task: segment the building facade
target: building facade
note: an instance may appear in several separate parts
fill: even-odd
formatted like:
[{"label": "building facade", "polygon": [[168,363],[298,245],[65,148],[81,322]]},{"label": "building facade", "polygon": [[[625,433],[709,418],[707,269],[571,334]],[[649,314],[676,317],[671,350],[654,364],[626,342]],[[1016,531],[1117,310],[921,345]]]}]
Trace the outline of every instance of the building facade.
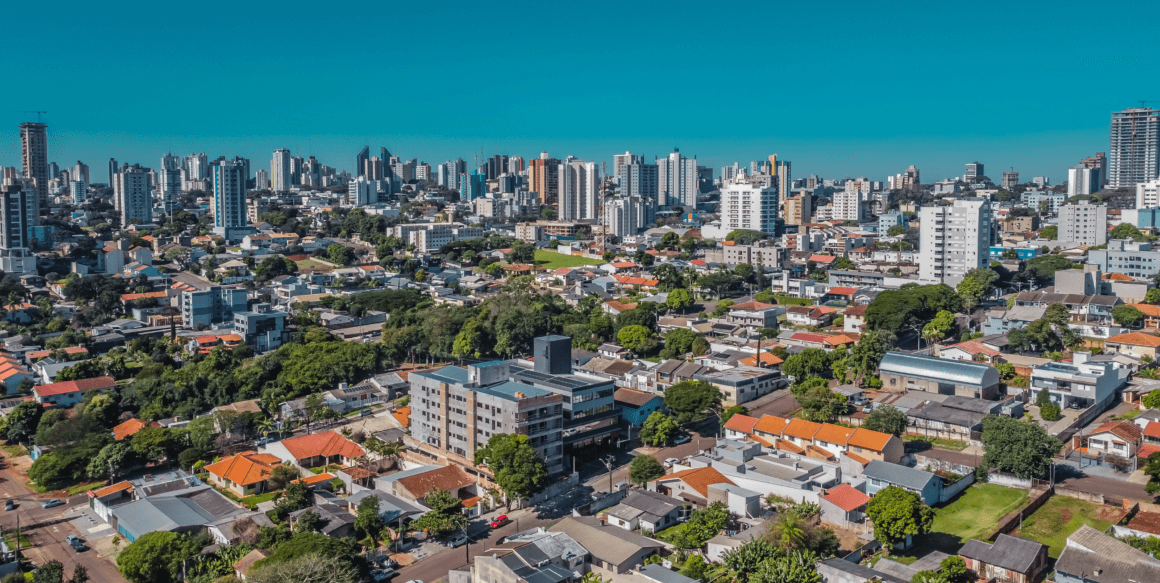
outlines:
[{"label": "building facade", "polygon": [[214,233],[224,237],[228,240],[240,239],[242,232],[248,223],[246,208],[246,184],[248,177],[248,167],[233,161],[222,160],[213,166],[213,185],[214,193],[211,210],[214,216]]},{"label": "building facade", "polygon": [[1141,183],[1156,179],[1160,172],[1160,110],[1155,110],[1149,107],[1136,107],[1112,113],[1107,178],[1108,186],[1112,188],[1132,188]]},{"label": "building facade", "polygon": [[989,198],[961,198],[946,206],[930,206],[921,208],[921,245],[919,254],[920,276],[921,280],[957,285],[970,270],[989,266],[989,250],[991,238],[991,208]]},{"label": "building facade", "polygon": [[1058,240],[1087,245],[1102,245],[1107,243],[1107,205],[1093,205],[1087,200],[1082,200],[1077,203],[1064,205],[1059,210]]},{"label": "building facade", "polygon": [[657,160],[658,174],[658,186],[659,190],[658,203],[668,206],[682,206],[691,211],[695,209],[698,190],[697,169],[697,158],[684,158],[676,148],[673,153]]},{"label": "building facade", "polygon": [[739,178],[724,184],[721,193],[721,215],[722,227],[730,231],[740,229],[759,231],[774,236],[778,229],[778,191],[776,186],[766,186],[763,182]]},{"label": "building facade", "polygon": [[134,222],[145,224],[152,222],[152,204],[149,175],[139,164],[124,169],[116,174],[114,178],[114,193],[121,218],[122,228]]},{"label": "building facade", "polygon": [[38,217],[40,207],[46,205],[48,200],[48,183],[50,178],[48,166],[47,143],[47,125],[43,123],[33,122],[20,123],[23,172],[23,176],[32,180],[36,195],[36,212],[34,216]]}]

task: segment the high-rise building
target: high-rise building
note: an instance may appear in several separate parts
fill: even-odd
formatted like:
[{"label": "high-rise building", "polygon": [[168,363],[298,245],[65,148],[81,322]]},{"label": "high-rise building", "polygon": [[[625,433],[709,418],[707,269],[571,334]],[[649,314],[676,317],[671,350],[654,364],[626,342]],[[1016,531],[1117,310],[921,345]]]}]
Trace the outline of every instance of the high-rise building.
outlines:
[{"label": "high-rise building", "polygon": [[862,202],[864,198],[863,189],[869,194],[869,183],[863,181],[847,180],[842,190],[836,191],[832,199],[832,220],[838,220],[859,222],[864,218]]},{"label": "high-rise building", "polygon": [[121,218],[121,226],[125,227],[135,222],[139,224],[146,224],[152,222],[152,201],[149,183],[149,172],[138,164],[134,165],[123,169],[115,175],[113,185],[115,202]]},{"label": "high-rise building", "polygon": [[792,187],[792,181],[791,162],[787,160],[783,160],[777,161],[776,154],[771,156],[772,168],[778,189],[778,193],[788,193]]},{"label": "high-rise building", "polygon": [[355,157],[355,171],[358,176],[365,176],[367,162],[370,158],[369,149],[369,145],[363,148]]},{"label": "high-rise building", "polygon": [[548,152],[542,152],[539,158],[530,161],[528,170],[529,174],[529,189],[538,193],[541,203],[548,206],[556,205],[559,201],[559,172],[560,160],[549,157]]},{"label": "high-rise building", "polygon": [[776,234],[779,202],[777,186],[772,184],[767,186],[766,181],[750,179],[743,175],[723,185],[721,192],[721,223],[723,228],[730,231],[740,229],[759,231],[772,235]]},{"label": "high-rise building", "polygon": [[1102,181],[1100,169],[1089,167],[1081,164],[1068,169],[1068,196],[1087,195],[1097,193],[1101,189]]},{"label": "high-rise building", "polygon": [[487,191],[486,184],[486,176],[477,172],[475,172],[470,175],[466,175],[461,186],[461,200],[467,201],[486,196]]},{"label": "high-rise building", "polygon": [[964,175],[964,183],[973,184],[978,179],[985,176],[984,164],[978,161],[966,164],[966,169]]},{"label": "high-rise building", "polygon": [[118,162],[114,159],[110,158],[108,165],[108,185],[111,187],[114,181],[114,177],[116,173],[120,171],[120,166]]},{"label": "high-rise building", "polygon": [[182,193],[182,177],[181,158],[170,153],[161,158],[160,163],[161,170],[158,175],[157,194],[160,199],[165,213],[170,214],[180,207],[180,200]]},{"label": "high-rise building", "polygon": [[51,177],[49,171],[47,148],[47,125],[39,122],[26,122],[20,124],[21,136],[23,171],[25,177],[32,179],[37,197],[34,221],[39,217],[39,210],[41,206],[46,206],[48,201],[48,182]]},{"label": "high-rise building", "polygon": [[90,171],[89,167],[78,160],[74,166],[71,178],[73,181],[79,180],[89,184],[91,183]]},{"label": "high-rise building", "polygon": [[369,180],[364,175],[348,182],[348,199],[351,204],[357,207],[361,207],[378,202],[378,180]]},{"label": "high-rise building", "polygon": [[644,162],[643,156],[634,155],[630,151],[626,151],[625,154],[613,154],[612,177],[619,186],[619,179],[623,167],[632,164],[639,164]]},{"label": "high-rise building", "polygon": [[270,179],[270,173],[264,169],[258,169],[255,173],[255,189],[260,190],[265,190],[270,189],[271,180]]},{"label": "high-rise building", "polygon": [[919,272],[921,280],[957,285],[970,270],[989,266],[989,251],[992,229],[990,199],[973,197],[956,199],[948,206],[923,206],[920,213],[921,239],[919,258]]},{"label": "high-rise building", "polygon": [[237,238],[238,229],[247,226],[246,197],[246,184],[247,178],[245,166],[235,161],[220,160],[213,166],[213,182],[214,194],[212,208],[214,219],[214,232],[228,240]]},{"label": "high-rise building", "polygon": [[186,172],[185,180],[189,181],[198,180],[205,180],[209,178],[209,170],[208,157],[203,151],[202,153],[190,153],[184,159],[183,165]]},{"label": "high-rise building", "polygon": [[576,221],[596,219],[598,215],[597,202],[597,191],[599,187],[599,180],[595,162],[587,162],[569,157],[560,165],[557,172],[559,181],[558,191],[559,195],[558,219],[564,221]]},{"label": "high-rise building", "polygon": [[74,180],[70,182],[70,193],[73,199],[74,204],[82,204],[88,200],[88,184],[83,180]]},{"label": "high-rise building", "polygon": [[515,175],[521,173],[525,170],[524,159],[520,156],[514,156],[509,158],[508,163],[508,173]]},{"label": "high-rise building", "polygon": [[723,166],[720,170],[718,180],[718,185],[724,185],[727,181],[732,180],[738,176],[740,168],[738,163],[735,163],[731,166]]},{"label": "high-rise building", "polygon": [[813,198],[811,194],[806,190],[802,190],[795,196],[789,196],[785,197],[785,223],[788,225],[803,225],[808,224],[812,221],[813,210],[812,206]]},{"label": "high-rise building", "polygon": [[644,203],[640,197],[632,196],[606,199],[604,203],[604,226],[606,234],[622,239],[636,234],[645,226],[644,217]]},{"label": "high-rise building", "polygon": [[1152,180],[1160,176],[1160,111],[1139,106],[1112,113],[1107,179],[1108,186],[1112,188],[1132,188],[1138,184]]},{"label": "high-rise building", "polygon": [[[270,168],[270,189],[275,192],[285,192],[290,190],[292,185],[292,169],[291,152],[287,149],[278,149],[273,151]],[[258,189],[264,186],[259,184]]]},{"label": "high-rise building", "polygon": [[691,158],[684,158],[677,148],[665,158],[657,159],[659,193],[658,204],[669,206],[682,206],[691,211],[696,208],[698,185],[697,161],[695,157]]},{"label": "high-rise building", "polygon": [[363,171],[359,174],[370,180],[379,180],[384,178],[384,161],[376,156],[374,156],[364,161]]},{"label": "high-rise building", "polygon": [[1075,204],[1067,204],[1059,208],[1058,240],[1071,242],[1083,245],[1103,245],[1107,243],[1107,205],[1093,205],[1087,200],[1082,200]]},{"label": "high-rise building", "polygon": [[37,273],[36,264],[36,256],[29,250],[30,244],[27,238],[31,227],[36,224],[30,215],[37,206],[34,200],[36,193],[31,184],[25,181],[17,181],[0,187],[0,252],[0,269],[10,275],[17,276]]},{"label": "high-rise building", "polygon": [[449,189],[458,189],[458,174],[455,162],[449,160],[437,166],[436,176],[438,184],[444,188]]},{"label": "high-rise building", "polygon": [[1010,190],[1019,184],[1019,174],[1015,171],[1002,172],[1002,181],[1001,185],[1003,189]]}]

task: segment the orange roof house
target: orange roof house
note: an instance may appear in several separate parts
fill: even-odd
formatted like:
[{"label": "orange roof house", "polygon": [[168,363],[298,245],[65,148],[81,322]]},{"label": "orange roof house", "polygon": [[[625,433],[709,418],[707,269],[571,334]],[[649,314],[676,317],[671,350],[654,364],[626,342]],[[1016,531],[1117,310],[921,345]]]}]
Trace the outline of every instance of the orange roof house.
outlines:
[{"label": "orange roof house", "polygon": [[828,264],[836,261],[837,257],[828,255],[820,255],[814,254],[809,257],[808,260],[817,263],[821,263]]},{"label": "orange roof house", "polygon": [[746,434],[752,434],[755,426],[760,419],[742,414],[734,414],[724,426],[725,430]]},{"label": "orange roof house", "polygon": [[681,493],[698,495],[703,499],[707,499],[709,486],[715,484],[736,485],[717,470],[711,467],[702,467],[677,472],[661,477],[656,480],[658,492],[664,489],[670,492],[668,495],[679,498]]},{"label": "orange roof house", "polygon": [[40,386],[33,389],[34,397],[38,403],[49,405],[70,406],[80,402],[83,398],[83,393],[92,390],[108,391],[116,385],[115,379],[107,376],[93,378],[59,382]]},{"label": "orange roof house", "polygon": [[770,415],[764,415],[755,425],[754,432],[758,434],[763,434],[769,436],[774,436],[780,438],[789,422],[789,420],[781,417]]},{"label": "orange roof house", "polygon": [[1132,355],[1141,357],[1146,356],[1155,359],[1158,355],[1158,348],[1160,348],[1160,337],[1140,332],[1132,332],[1113,336],[1105,340],[1105,351],[1109,353],[1116,353]]},{"label": "orange roof house", "polygon": [[132,436],[147,426],[160,427],[157,422],[148,423],[139,419],[130,419],[114,427],[112,431],[115,440],[120,441]]},{"label": "orange roof house", "polygon": [[220,460],[205,467],[212,477],[212,481],[241,495],[249,495],[256,492],[264,491],[268,480],[272,474],[274,467],[280,464],[281,460],[272,454],[247,451]]},{"label": "orange roof house", "polygon": [[314,467],[336,462],[347,463],[358,457],[366,454],[365,450],[357,444],[347,439],[336,431],[333,430],[321,433],[290,438],[268,445],[267,450],[284,461],[296,464],[303,467]]},{"label": "orange roof house", "polygon": [[[740,361],[741,365],[757,367],[759,366],[764,367],[775,366],[785,362],[781,358],[776,355],[769,352],[763,352],[760,355],[756,355],[745,358]],[[760,364],[757,362],[760,356]]]},{"label": "orange roof house", "polygon": [[798,418],[793,418],[785,428],[783,432],[783,436],[788,438],[790,437],[798,439],[796,440],[812,441],[817,431],[821,428],[822,424]]},{"label": "orange roof house", "polygon": [[843,484],[826,491],[820,498],[848,513],[855,511],[868,504],[870,497],[864,493],[854,488],[848,484]]}]

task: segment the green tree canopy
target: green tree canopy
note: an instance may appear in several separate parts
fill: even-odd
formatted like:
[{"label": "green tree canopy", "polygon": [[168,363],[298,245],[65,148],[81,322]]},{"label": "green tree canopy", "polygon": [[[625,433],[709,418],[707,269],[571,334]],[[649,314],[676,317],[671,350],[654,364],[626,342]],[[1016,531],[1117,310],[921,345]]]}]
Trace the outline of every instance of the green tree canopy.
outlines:
[{"label": "green tree canopy", "polygon": [[627,349],[634,352],[638,352],[647,347],[653,342],[653,334],[651,330],[643,326],[636,325],[632,325],[621,328],[617,333],[617,338],[620,344]]},{"label": "green tree canopy", "polygon": [[175,568],[179,568],[182,546],[178,534],[164,531],[155,531],[144,534],[122,551],[116,561],[121,574],[133,583],[155,583],[176,580]]},{"label": "green tree canopy", "polygon": [[736,229],[727,234],[726,241],[733,241],[740,245],[750,245],[758,241],[763,240],[767,237],[765,233],[760,231],[741,229]]},{"label": "green tree canopy", "polygon": [[435,535],[461,529],[467,525],[467,519],[462,512],[461,502],[447,491],[436,489],[426,492],[425,501],[430,511],[410,523],[411,530],[426,531]]},{"label": "green tree canopy", "polygon": [[957,291],[969,305],[973,305],[993,291],[995,282],[999,279],[999,274],[991,268],[978,268],[972,270],[967,273],[957,287]]},{"label": "green tree canopy", "polygon": [[890,405],[885,405],[874,409],[869,415],[863,425],[864,428],[874,431],[891,434],[900,437],[905,433],[908,425],[908,418],[905,413]]},{"label": "green tree canopy", "polygon": [[1031,478],[1046,479],[1049,475],[1053,456],[1059,453],[1063,445],[1059,440],[1051,436],[1036,423],[1027,422],[1004,416],[988,415],[983,418],[982,441],[984,445],[985,453],[981,470],[992,468],[1011,473],[1021,478]]},{"label": "green tree canopy", "polygon": [[921,500],[917,494],[895,486],[890,486],[876,493],[867,506],[867,515],[873,522],[876,540],[888,547],[905,540],[908,535],[920,535],[929,532],[934,520],[934,511]]},{"label": "green tree canopy", "polygon": [[531,445],[527,436],[514,434],[495,434],[489,440],[487,446],[476,451],[474,459],[476,465],[487,465],[494,475],[497,483],[509,499],[525,499],[530,497],[542,488],[547,477],[547,467]]},{"label": "green tree canopy", "polygon": [[682,422],[692,421],[710,410],[719,409],[724,397],[720,390],[710,383],[703,381],[682,381],[671,386],[665,391],[664,398],[666,408]]},{"label": "green tree canopy", "polygon": [[682,288],[678,288],[670,291],[665,303],[666,307],[672,310],[683,310],[694,304],[694,300],[693,295],[687,290]]},{"label": "green tree canopy", "polygon": [[653,411],[645,421],[642,426],[640,437],[644,443],[655,446],[660,446],[667,445],[671,440],[675,438],[679,430],[679,425],[675,420],[659,411]]},{"label": "green tree canopy", "polygon": [[923,286],[905,287],[895,290],[887,290],[877,295],[867,308],[865,315],[866,327],[871,330],[898,336],[913,326],[928,323],[939,311],[958,312],[962,310],[962,298],[950,287],[944,284]]},{"label": "green tree canopy", "polygon": [[629,475],[630,481],[643,487],[649,482],[665,475],[665,468],[658,460],[650,455],[637,455],[631,462]]},{"label": "green tree canopy", "polygon": [[1112,310],[1112,316],[1114,321],[1119,325],[1130,328],[1135,327],[1143,320],[1144,315],[1137,307],[1130,305],[1117,305]]}]

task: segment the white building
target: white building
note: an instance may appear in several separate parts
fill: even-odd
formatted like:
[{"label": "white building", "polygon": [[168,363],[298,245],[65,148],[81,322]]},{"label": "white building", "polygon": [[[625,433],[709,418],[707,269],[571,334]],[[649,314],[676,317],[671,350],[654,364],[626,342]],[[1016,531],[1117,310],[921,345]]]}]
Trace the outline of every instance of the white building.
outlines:
[{"label": "white building", "polygon": [[74,204],[83,204],[88,198],[88,184],[83,180],[74,180],[70,182],[70,191],[73,198]]},{"label": "white building", "polygon": [[698,191],[697,168],[697,158],[684,158],[677,149],[666,157],[657,160],[659,193],[658,204],[670,206],[679,205],[691,210],[695,208]]},{"label": "white building", "polygon": [[643,226],[643,216],[644,212],[642,200],[636,197],[627,197],[625,198],[610,198],[605,201],[604,224],[606,233],[621,239],[630,236],[636,235]]},{"label": "white building", "polygon": [[162,207],[166,213],[171,213],[179,206],[182,193],[182,176],[181,159],[175,155],[167,154],[161,158],[160,163],[161,169],[158,175],[157,186],[157,194],[161,201]]},{"label": "white building", "polygon": [[1095,167],[1089,167],[1082,165],[1078,165],[1068,169],[1068,197],[1080,195],[1089,195],[1100,191],[1102,184],[1101,168]]},{"label": "white building", "polygon": [[5,273],[15,276],[37,273],[36,256],[29,250],[27,238],[29,227],[34,224],[31,220],[31,214],[37,208],[35,190],[28,184],[18,180],[15,184],[10,184],[0,187],[0,258],[0,267]]},{"label": "white building", "polygon": [[1065,241],[1087,245],[1102,245],[1107,243],[1107,205],[1092,205],[1088,200],[1082,200],[1075,204],[1067,204],[1059,208],[1059,215],[1058,236],[1060,241]]},{"label": "white building", "polygon": [[596,219],[598,211],[597,206],[597,191],[599,187],[599,180],[595,162],[586,162],[569,157],[562,163],[558,167],[559,220],[566,221],[575,221]]},{"label": "white building", "polygon": [[862,204],[863,197],[862,188],[865,184],[867,195],[869,191],[869,183],[865,182],[848,180],[843,190],[835,192],[832,202],[832,220],[861,221],[863,217],[862,212]]},{"label": "white building", "polygon": [[763,181],[750,181],[743,174],[738,178],[723,185],[721,193],[721,215],[722,227],[730,231],[740,229],[759,231],[770,234],[775,234],[778,214],[778,190],[775,185],[765,186]]},{"label": "white building", "polygon": [[1149,181],[1140,183],[1136,185],[1136,209],[1154,208],[1160,206],[1160,177]]},{"label": "white building", "polygon": [[[291,152],[287,149],[278,149],[273,152],[270,168],[270,189],[275,192],[289,191],[292,184]],[[257,186],[261,188],[262,184]]]},{"label": "white building", "polygon": [[1118,112],[1113,112],[1111,125],[1108,175],[1107,180],[1109,188],[1129,188],[1156,178],[1160,172],[1160,110],[1141,107],[1134,107]]},{"label": "white building", "polygon": [[922,207],[920,216],[921,231],[921,243],[919,256],[920,276],[921,280],[957,285],[971,269],[989,266],[989,248],[991,237],[991,211],[989,198],[961,198],[953,201],[952,205]]},{"label": "white building", "polygon": [[348,182],[348,202],[354,206],[361,207],[378,202],[379,180],[370,180],[363,176],[359,177]]},{"label": "white building", "polygon": [[152,203],[149,184],[149,175],[139,165],[126,168],[114,175],[114,194],[117,208],[120,212],[122,227],[128,226],[134,219],[140,223],[150,223],[152,219]]}]

